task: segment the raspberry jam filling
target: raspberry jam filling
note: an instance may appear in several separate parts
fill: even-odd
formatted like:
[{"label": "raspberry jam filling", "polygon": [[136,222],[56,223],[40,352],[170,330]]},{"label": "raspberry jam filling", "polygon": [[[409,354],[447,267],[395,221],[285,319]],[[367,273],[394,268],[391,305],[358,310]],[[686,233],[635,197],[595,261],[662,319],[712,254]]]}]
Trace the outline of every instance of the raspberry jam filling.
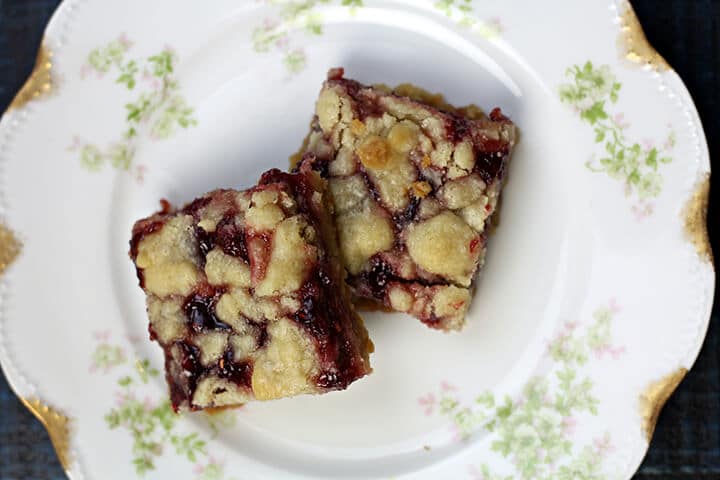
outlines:
[{"label": "raspberry jam filling", "polygon": [[[253,318],[238,312],[232,321],[226,316],[240,277],[222,277],[222,269],[212,277],[204,273],[219,254],[225,268],[233,262],[240,262],[238,268],[248,271],[248,294],[252,296],[269,273],[275,249],[276,234],[272,228],[250,228],[237,198],[254,198],[256,193],[269,192],[271,198],[291,198],[292,207],[277,201],[285,218],[301,218],[313,232],[312,243],[304,246],[319,254],[305,257],[304,278],[298,278],[300,286],[296,291],[261,297],[258,304],[238,305],[241,313],[255,305],[275,304],[273,318],[279,315],[295,323],[311,342],[317,363],[314,375],[307,380],[318,391],[342,389],[369,372],[367,361],[368,340],[341,285],[343,272],[337,261],[325,249],[325,240],[336,241],[323,238],[322,232],[334,232],[319,191],[322,181],[311,172],[292,174],[272,170],[263,175],[258,186],[247,192],[219,190],[194,201],[180,210],[173,210],[166,202],[159,213],[135,224],[129,255],[137,262],[143,242],[167,228],[174,233],[178,219],[187,222],[179,235],[190,235],[185,246],[169,245],[162,247],[159,255],[166,255],[166,249],[178,248],[191,258],[196,270],[196,285],[181,300],[175,295],[159,298],[163,308],[179,303],[183,334],[164,342],[153,321],[162,321],[166,312],[151,317],[150,338],[160,342],[165,350],[167,379],[174,408],[186,407],[196,411],[209,405],[197,405],[193,399],[202,382],[209,378],[219,379],[211,395],[223,395],[231,388],[221,381],[229,382],[252,397],[255,361],[276,340],[270,330],[271,319],[254,309]],[[146,285],[147,270],[138,266],[137,271],[141,286],[150,294],[157,285]],[[237,348],[252,354],[236,359]],[[234,338],[245,346],[235,348],[228,338]],[[178,266],[184,268],[186,261],[177,260]],[[220,351],[211,344],[220,340]],[[180,269],[176,275],[189,275]],[[219,311],[224,300],[224,315]],[[216,282],[223,278],[232,283]]]},{"label": "raspberry jam filling", "polygon": [[409,313],[435,328],[446,330],[462,328],[473,285],[485,255],[487,228],[497,205],[511,151],[516,139],[516,129],[497,107],[486,116],[476,107],[454,108],[439,97],[409,86],[391,90],[383,86],[368,86],[344,77],[344,69],[332,69],[321,90],[311,128],[295,171],[312,168],[329,181],[335,204],[334,219],[338,227],[340,245],[348,273],[347,281],[356,296],[381,303],[384,307]]}]

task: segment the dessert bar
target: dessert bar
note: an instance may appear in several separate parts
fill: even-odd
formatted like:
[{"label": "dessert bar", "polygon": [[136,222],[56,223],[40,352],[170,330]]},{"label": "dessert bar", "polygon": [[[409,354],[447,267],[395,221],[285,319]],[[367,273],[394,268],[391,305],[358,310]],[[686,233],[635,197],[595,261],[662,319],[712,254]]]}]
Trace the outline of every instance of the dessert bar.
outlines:
[{"label": "dessert bar", "polygon": [[440,98],[407,85],[393,91],[383,86],[366,86],[344,77],[342,68],[330,71],[317,100],[314,119],[295,168],[315,170],[328,180],[335,207],[334,214],[342,257],[349,275],[347,280],[357,297],[369,299],[386,308],[411,314],[429,326],[443,330],[457,330],[463,326],[477,272],[483,263],[490,220],[497,207],[508,161],[517,136],[514,124],[496,108],[487,116],[476,108],[455,109]]},{"label": "dessert bar", "polygon": [[166,375],[173,408],[194,410],[242,404],[253,399],[262,400],[342,389],[371,371],[368,357],[372,346],[362,322],[350,302],[325,193],[325,182],[313,170],[290,174],[275,169],[264,174],[257,186],[246,191],[216,190],[175,211],[166,202],[162,211],[135,224],[132,235],[130,255],[135,263],[140,284],[147,295],[150,337],[161,345],[165,354]]}]

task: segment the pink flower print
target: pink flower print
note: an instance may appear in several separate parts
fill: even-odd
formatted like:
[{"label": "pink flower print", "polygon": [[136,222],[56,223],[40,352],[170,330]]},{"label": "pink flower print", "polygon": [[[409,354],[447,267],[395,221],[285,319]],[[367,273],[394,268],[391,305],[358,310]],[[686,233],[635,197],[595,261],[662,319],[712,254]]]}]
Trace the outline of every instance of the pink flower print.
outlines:
[{"label": "pink flower print", "polygon": [[646,138],[641,141],[642,146],[645,152],[648,152],[654,148],[654,142],[651,140]]},{"label": "pink flower print", "polygon": [[289,40],[289,36],[287,35],[282,35],[277,39],[275,43],[277,47],[283,50],[287,49],[289,46],[290,41]]},{"label": "pink flower print", "polygon": [[503,26],[501,18],[496,16],[489,19],[488,22],[496,31],[496,32],[501,33],[504,31],[504,26]]},{"label": "pink flower print", "polygon": [[468,469],[468,473],[471,479],[472,480],[486,480],[486,478],[484,474],[474,466],[469,466]]},{"label": "pink flower print", "polygon": [[611,444],[609,435],[605,435],[602,437],[598,437],[594,438],[593,442],[594,448],[595,446],[596,453],[599,458],[603,457],[607,454],[615,450],[614,449]]},{"label": "pink flower print", "polygon": [[455,424],[451,424],[450,426],[449,424],[449,429],[452,434],[452,442],[455,443],[461,442],[464,438],[462,432],[459,427],[459,426]]},{"label": "pink flower print", "polygon": [[612,347],[614,346],[608,344],[594,350],[595,355],[598,359],[602,359],[605,355],[609,355],[612,359],[617,360],[620,356],[626,352],[625,346],[616,347]]},{"label": "pink flower print", "polygon": [[279,24],[280,23],[276,19],[270,18],[266,18],[263,22],[263,28],[267,31],[269,31],[275,29]]},{"label": "pink flower print", "polygon": [[649,202],[645,203],[646,202],[640,202],[640,203],[631,207],[631,209],[635,216],[636,221],[640,222],[649,217],[653,214],[654,210],[654,204]]},{"label": "pink flower print", "polygon": [[148,70],[144,70],[140,79],[148,84],[151,88],[156,91],[161,89],[162,85],[161,81],[156,77]]},{"label": "pink flower print", "polygon": [[116,405],[121,407],[130,401],[135,400],[134,394],[122,391],[118,391],[116,392],[115,393],[115,399]]},{"label": "pink flower print", "polygon": [[424,408],[424,412],[425,416],[429,416],[433,413],[434,407],[436,403],[436,399],[433,393],[429,393],[423,397],[418,398],[418,402],[420,406]]},{"label": "pink flower print", "polygon": [[126,49],[130,48],[133,44],[133,43],[129,38],[125,32],[122,32],[118,38],[118,40]]},{"label": "pink flower print", "polygon": [[98,341],[103,342],[107,342],[109,339],[111,334],[110,330],[103,330],[99,331],[94,331],[93,333],[93,337]]},{"label": "pink flower print", "polygon": [[566,338],[572,334],[575,330],[578,327],[579,323],[575,321],[567,322],[562,325],[561,330],[558,335],[558,339],[556,340],[561,340]]},{"label": "pink flower print", "polygon": [[568,435],[572,435],[575,431],[577,425],[577,421],[573,416],[564,417],[561,424],[563,432]]},{"label": "pink flower print", "polygon": [[596,357],[596,358],[601,359],[607,354],[610,352],[611,346],[607,345],[603,345],[593,350]]},{"label": "pink flower print", "polygon": [[612,120],[615,125],[622,130],[627,128],[631,125],[625,119],[625,117],[623,113],[618,113],[612,117]]},{"label": "pink flower print", "polygon": [[148,396],[147,395],[144,399],[143,403],[143,407],[147,413],[151,411],[155,408],[155,404],[153,400]]},{"label": "pink flower print", "polygon": [[613,297],[609,299],[608,305],[610,309],[613,313],[617,313],[621,311],[622,307],[618,304],[617,299]]},{"label": "pink flower print", "polygon": [[456,391],[457,389],[456,387],[446,381],[442,381],[441,384],[441,390],[444,392]]},{"label": "pink flower print", "polygon": [[80,74],[81,79],[85,79],[93,70],[93,69],[90,65],[86,63],[81,67]]},{"label": "pink flower print", "polygon": [[147,167],[143,165],[139,165],[135,168],[135,172],[134,174],[136,182],[141,185],[144,183],[145,175],[147,171]]},{"label": "pink flower print", "polygon": [[73,136],[72,142],[70,146],[67,149],[67,151],[75,152],[81,149],[83,145],[83,143],[82,139],[78,136]]},{"label": "pink flower print", "polygon": [[193,469],[193,474],[198,476],[203,474],[205,470],[205,466],[202,464],[200,463],[196,463]]},{"label": "pink flower print", "polygon": [[127,334],[129,335],[126,335],[127,340],[132,343],[137,343],[143,339],[143,337],[139,335],[131,334]]}]

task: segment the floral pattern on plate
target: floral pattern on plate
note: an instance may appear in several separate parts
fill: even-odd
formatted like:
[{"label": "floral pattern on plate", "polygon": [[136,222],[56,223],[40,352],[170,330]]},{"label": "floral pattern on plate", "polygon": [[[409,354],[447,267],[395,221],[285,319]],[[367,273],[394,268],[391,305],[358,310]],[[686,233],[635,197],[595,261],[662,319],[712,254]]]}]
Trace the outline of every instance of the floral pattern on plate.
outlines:
[{"label": "floral pattern on plate", "polygon": [[[156,469],[155,461],[172,448],[176,456],[183,458],[194,465],[194,471],[197,475],[197,480],[227,480],[224,474],[224,462],[213,457],[207,452],[207,441],[197,432],[188,432],[186,428],[180,425],[181,417],[174,413],[166,394],[159,398],[154,398],[142,392],[151,379],[157,379],[161,374],[160,370],[152,365],[148,359],[137,359],[133,362],[126,357],[124,345],[110,343],[110,332],[96,332],[94,336],[97,344],[91,359],[90,371],[108,374],[118,369],[120,375],[116,381],[117,388],[114,394],[114,404],[104,417],[107,428],[127,431],[133,439],[132,456],[132,463],[138,476],[142,476]],[[222,410],[212,413],[200,413],[205,419],[214,436],[218,436],[222,429],[232,428],[236,422],[236,412],[228,410]]]},{"label": "floral pattern on plate", "polygon": [[[180,129],[185,129],[196,125],[197,121],[194,117],[194,109],[188,105],[180,91],[180,85],[176,77],[177,55],[173,48],[167,46],[157,53],[147,58],[128,58],[128,54],[134,44],[125,34],[121,34],[118,38],[101,47],[95,48],[88,54],[86,64],[82,67],[81,74],[82,79],[94,78],[103,79],[110,75],[114,78],[114,82],[130,91],[140,92],[135,101],[125,104],[125,118],[126,128],[118,141],[104,147],[86,141],[80,136],[74,137],[69,150],[78,153],[81,166],[91,172],[101,171],[106,165],[122,171],[131,171],[136,151],[136,142],[139,136],[146,136],[153,140],[162,140],[171,137]],[[134,173],[137,180],[141,182],[146,168],[142,166],[135,166]]]},{"label": "floral pattern on plate", "polygon": [[603,469],[603,459],[612,447],[609,433],[595,439],[592,444],[579,447],[573,437],[576,426],[587,415],[597,415],[600,401],[593,392],[593,379],[584,369],[588,362],[619,358],[625,351],[625,347],[614,345],[611,331],[612,323],[621,308],[612,299],[608,305],[595,311],[592,324],[566,323],[561,331],[548,345],[546,356],[549,369],[543,376],[533,378],[525,387],[520,397],[516,399],[506,396],[499,398],[492,392],[488,391],[476,396],[470,404],[460,400],[458,387],[443,381],[438,392],[425,395],[417,400],[427,416],[438,414],[449,419],[457,441],[465,441],[483,430],[492,436],[491,450],[510,462],[510,473],[498,474],[487,464],[469,468],[474,478],[485,480],[520,479],[602,480],[608,478]]},{"label": "floral pattern on plate", "polygon": [[[354,15],[358,9],[364,7],[363,0],[267,0],[267,3],[277,9],[277,16],[266,18],[264,22],[253,30],[252,39],[254,50],[259,53],[266,53],[272,51],[281,53],[283,63],[290,74],[296,74],[304,70],[307,64],[307,54],[304,48],[291,38],[292,31],[300,31],[309,36],[320,36],[324,33],[325,20],[318,8],[324,5],[335,5],[347,8],[350,15]],[[480,19],[473,14],[473,0],[438,0],[432,6],[462,27],[487,39],[496,38],[503,32],[504,28],[499,17],[494,17],[485,21]]]},{"label": "floral pattern on plate", "polygon": [[572,82],[560,85],[559,92],[561,101],[571,106],[581,119],[591,127],[595,135],[595,144],[603,146],[603,152],[594,154],[585,164],[591,172],[606,173],[609,177],[623,182],[626,196],[634,198],[637,202],[631,207],[639,218],[652,214],[653,206],[650,200],[660,195],[663,185],[662,166],[672,162],[672,150],[675,145],[675,133],[671,130],[664,141],[659,144],[647,139],[640,142],[629,140],[625,132],[630,126],[623,113],[612,113],[608,108],[617,102],[622,88],[622,84],[608,65],[595,66],[589,61],[582,65],[573,65],[564,73]]}]

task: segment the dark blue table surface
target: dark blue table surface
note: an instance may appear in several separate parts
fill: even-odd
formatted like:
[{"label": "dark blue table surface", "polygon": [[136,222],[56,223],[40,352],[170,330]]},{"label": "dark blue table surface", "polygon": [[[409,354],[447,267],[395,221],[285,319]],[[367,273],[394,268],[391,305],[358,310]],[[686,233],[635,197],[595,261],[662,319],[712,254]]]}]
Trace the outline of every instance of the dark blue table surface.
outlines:
[{"label": "dark blue table surface", "polygon": [[[720,311],[715,307],[709,333],[696,364],[663,410],[648,455],[635,479],[720,479]],[[705,127],[715,172],[720,166],[716,159],[720,153],[720,123],[717,119],[720,102],[720,0],[634,0],[633,4],[651,42],[683,78],[695,100]],[[24,408],[9,389],[4,377],[0,374],[0,480],[60,480],[65,478],[44,429]],[[60,0],[0,0],[0,111],[4,110],[31,70],[44,26]],[[720,254],[717,242],[718,222],[709,221],[714,252]],[[717,215],[717,187],[712,191],[709,219]]]}]

